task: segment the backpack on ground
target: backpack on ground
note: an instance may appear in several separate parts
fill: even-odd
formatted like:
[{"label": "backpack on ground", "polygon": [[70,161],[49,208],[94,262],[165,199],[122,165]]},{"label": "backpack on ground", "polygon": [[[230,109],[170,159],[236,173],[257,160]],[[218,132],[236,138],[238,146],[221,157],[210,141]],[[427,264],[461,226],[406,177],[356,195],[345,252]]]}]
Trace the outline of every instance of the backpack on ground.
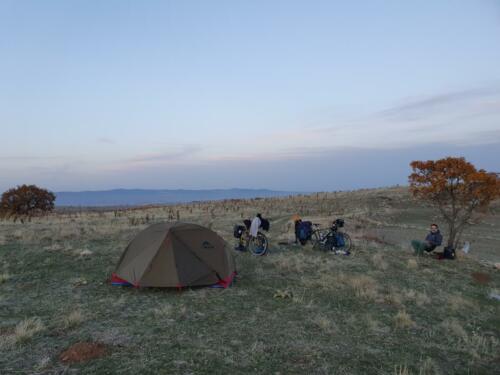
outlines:
[{"label": "backpack on ground", "polygon": [[233,236],[236,238],[241,238],[246,229],[245,226],[239,225],[235,225],[233,231]]},{"label": "backpack on ground", "polygon": [[336,233],[335,238],[335,247],[340,248],[344,247],[345,246],[345,242],[344,235],[341,233]]},{"label": "backpack on ground", "polygon": [[298,225],[298,231],[297,231],[299,242],[303,245],[309,240],[311,239],[312,231],[312,222],[308,221],[301,221]]},{"label": "backpack on ground", "polygon": [[452,260],[456,258],[456,256],[455,249],[452,248],[447,246],[447,247],[444,248],[443,257],[444,259],[448,259]]},{"label": "backpack on ground", "polygon": [[247,229],[249,230],[251,226],[252,221],[249,219],[245,219],[247,220],[243,220],[243,222],[246,228]]},{"label": "backpack on ground", "polygon": [[261,221],[261,228],[265,231],[269,231],[270,227],[270,223],[269,220],[262,218]]}]

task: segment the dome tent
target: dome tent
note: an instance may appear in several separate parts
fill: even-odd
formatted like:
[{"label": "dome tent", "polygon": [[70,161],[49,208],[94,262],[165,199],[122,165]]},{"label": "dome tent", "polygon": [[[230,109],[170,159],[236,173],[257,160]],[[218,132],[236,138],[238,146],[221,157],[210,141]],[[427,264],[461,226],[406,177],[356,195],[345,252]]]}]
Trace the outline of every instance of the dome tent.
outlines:
[{"label": "dome tent", "polygon": [[225,288],[231,284],[236,273],[234,260],[227,244],[220,236],[211,230],[196,224],[175,222],[155,224],[140,232],[130,243],[125,250],[120,259],[111,280],[113,285],[132,285],[138,287],[178,287],[212,285],[217,285]]}]

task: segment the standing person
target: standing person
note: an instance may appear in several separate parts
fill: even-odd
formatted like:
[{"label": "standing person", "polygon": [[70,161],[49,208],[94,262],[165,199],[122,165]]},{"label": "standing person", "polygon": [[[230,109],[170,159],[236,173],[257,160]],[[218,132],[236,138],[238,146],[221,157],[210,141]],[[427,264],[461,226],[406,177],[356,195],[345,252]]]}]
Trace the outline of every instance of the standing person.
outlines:
[{"label": "standing person", "polygon": [[258,213],[251,223],[249,232],[251,237],[257,237],[258,231],[261,226],[262,222],[262,217],[260,213]]},{"label": "standing person", "polygon": [[436,247],[441,245],[442,241],[442,236],[439,230],[438,225],[433,223],[430,227],[430,231],[427,235],[424,241],[414,240],[411,241],[411,245],[414,250],[414,254],[420,256],[424,254],[424,251],[429,252],[433,251]]},{"label": "standing person", "polygon": [[295,242],[293,243],[298,244],[299,239],[299,235],[300,223],[302,222],[301,217],[297,214],[296,214],[292,216],[291,220],[292,220],[294,224]]}]

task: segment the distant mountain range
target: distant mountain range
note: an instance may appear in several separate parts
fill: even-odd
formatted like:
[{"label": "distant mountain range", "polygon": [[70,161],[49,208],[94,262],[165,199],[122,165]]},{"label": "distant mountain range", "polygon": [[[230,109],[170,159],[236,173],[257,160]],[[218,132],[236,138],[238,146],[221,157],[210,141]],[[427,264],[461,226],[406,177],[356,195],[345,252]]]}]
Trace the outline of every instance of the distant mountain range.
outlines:
[{"label": "distant mountain range", "polygon": [[264,189],[225,189],[203,190],[156,190],[134,189],[114,189],[116,190],[96,191],[66,192],[56,192],[56,207],[67,206],[98,207],[111,206],[132,206],[156,204],[188,203],[186,202],[232,199],[242,199],[286,196],[299,194],[296,192],[276,191]]}]

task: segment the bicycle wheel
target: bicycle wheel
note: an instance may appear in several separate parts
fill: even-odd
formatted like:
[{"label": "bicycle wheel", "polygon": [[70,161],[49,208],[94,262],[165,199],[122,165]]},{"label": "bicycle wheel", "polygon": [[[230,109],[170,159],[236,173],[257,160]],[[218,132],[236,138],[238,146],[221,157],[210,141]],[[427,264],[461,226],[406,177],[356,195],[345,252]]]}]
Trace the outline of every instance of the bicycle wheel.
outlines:
[{"label": "bicycle wheel", "polygon": [[352,240],[351,240],[350,236],[346,233],[342,233],[344,238],[344,245],[343,249],[348,252],[352,252],[353,248]]},{"label": "bicycle wheel", "polygon": [[352,241],[350,237],[347,233],[339,232],[331,233],[326,241],[326,249],[333,252],[337,254],[341,254],[348,255],[352,249]]},{"label": "bicycle wheel", "polygon": [[249,248],[250,252],[254,255],[261,256],[266,254],[268,249],[268,242],[267,238],[264,234],[259,232],[256,237],[252,237],[249,244]]},{"label": "bicycle wheel", "polygon": [[311,236],[311,242],[313,246],[313,249],[323,249],[326,243],[326,240],[330,231],[329,229],[323,229],[325,228],[321,229],[318,229],[314,230]]}]

